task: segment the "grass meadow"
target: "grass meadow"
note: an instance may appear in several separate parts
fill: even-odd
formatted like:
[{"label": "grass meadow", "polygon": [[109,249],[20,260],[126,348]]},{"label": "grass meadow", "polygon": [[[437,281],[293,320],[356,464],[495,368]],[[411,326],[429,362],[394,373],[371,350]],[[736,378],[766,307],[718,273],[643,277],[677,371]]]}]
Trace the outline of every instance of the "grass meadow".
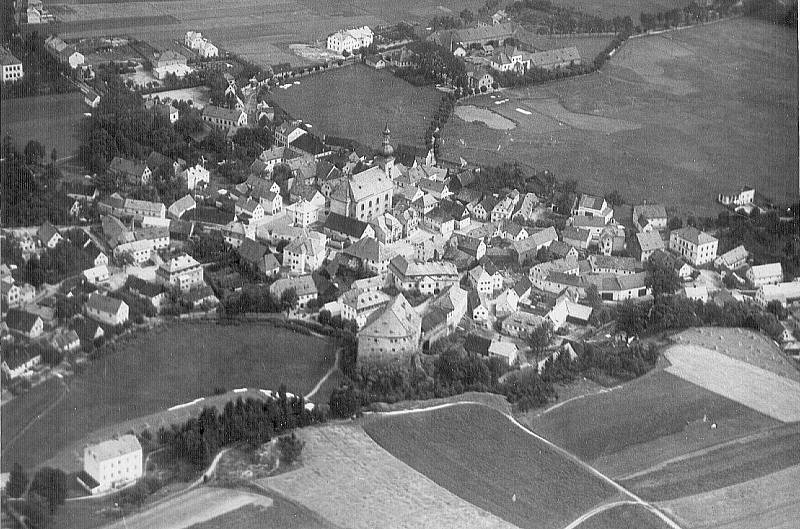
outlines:
[{"label": "grass meadow", "polygon": [[611,508],[595,515],[582,522],[578,527],[581,529],[667,529],[668,527],[664,522],[655,515],[640,505],[623,504]]},{"label": "grass meadow", "polygon": [[376,70],[358,64],[351,66],[329,70],[301,78],[298,84],[286,89],[275,89],[272,94],[273,100],[293,116],[313,125],[312,130],[317,133],[352,138],[367,146],[378,148],[381,141],[381,134],[387,121],[392,132],[392,144],[424,145],[423,135],[441,99],[441,94],[432,87],[416,87],[396,77],[384,70]]},{"label": "grass meadow", "polygon": [[[67,397],[23,434],[15,443],[4,450],[2,468],[7,470],[17,461],[27,468],[38,465],[95,430],[128,420],[162,411],[170,407],[212,394],[216,388],[234,389],[246,387],[278,390],[279,384],[286,384],[288,391],[300,395],[308,393],[335,362],[335,347],[332,342],[263,324],[219,325],[203,323],[166,325],[148,332],[135,334],[128,341],[118,344],[118,350],[89,364],[86,371],[70,380]],[[20,427],[30,421],[32,410],[24,405],[27,394],[21,398],[19,407],[7,409],[12,403],[3,406],[3,443],[19,431],[6,428],[6,423]],[[327,401],[327,395],[317,393],[317,400]],[[61,390],[55,385],[52,399],[56,398]]]},{"label": "grass meadow", "polygon": [[[551,170],[559,178],[577,180],[584,191],[602,194],[618,189],[628,201],[657,200],[679,215],[717,215],[716,194],[748,184],[774,200],[798,198],[798,56],[796,31],[745,18],[740,18],[650,37],[630,39],[600,72],[538,86],[504,91],[496,96],[511,99],[499,107],[488,97],[468,100],[469,105],[481,104],[514,120],[519,125],[512,131],[500,131],[453,117],[443,132],[442,158],[456,161],[461,157],[478,164],[495,164],[516,160],[528,166]],[[531,116],[513,111],[517,107],[528,110]]]},{"label": "grass meadow", "polygon": [[49,162],[51,150],[56,148],[59,159],[76,154],[81,143],[80,130],[80,123],[84,116],[90,109],[84,103],[82,93],[73,93],[4,100],[2,102],[0,126],[3,137],[7,134],[14,138],[21,152],[27,142],[31,140],[39,141],[45,148],[46,158]]},{"label": "grass meadow", "polygon": [[519,527],[561,528],[600,503],[615,496],[616,489],[519,428],[498,411],[481,405],[469,404],[405,415],[380,417],[365,424],[365,430],[378,444],[405,463],[463,499]]}]

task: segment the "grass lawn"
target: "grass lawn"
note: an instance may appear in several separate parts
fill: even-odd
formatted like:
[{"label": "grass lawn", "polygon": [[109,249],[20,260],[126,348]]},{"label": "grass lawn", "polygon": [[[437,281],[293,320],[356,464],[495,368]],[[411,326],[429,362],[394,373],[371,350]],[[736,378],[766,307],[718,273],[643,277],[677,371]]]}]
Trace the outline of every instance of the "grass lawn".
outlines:
[{"label": "grass lawn", "polygon": [[365,430],[380,445],[402,461],[458,496],[520,527],[562,527],[593,507],[615,495],[615,489],[517,427],[498,411],[479,405],[463,405],[407,415],[381,417],[365,424]]},{"label": "grass lawn", "polygon": [[[246,387],[277,390],[280,384],[286,384],[288,391],[301,395],[308,392],[334,363],[335,348],[332,342],[264,324],[220,325],[204,323],[168,325],[135,335],[125,343],[118,344],[118,352],[92,362],[85,372],[71,380],[68,395],[42,420],[36,423],[4,454],[3,469],[10,468],[16,460],[27,468],[35,466],[52,457],[63,448],[81,439],[94,430],[123,421],[161,411],[169,407],[209,395],[219,386],[228,390]],[[3,441],[14,435],[14,431],[3,428]],[[319,392],[316,397],[320,401],[327,401],[327,396]]]},{"label": "grass lawn", "polygon": [[363,65],[355,65],[347,67],[338,68],[301,78],[298,85],[294,85],[286,90],[276,88],[271,95],[274,101],[296,118],[301,119],[313,125],[313,132],[354,139],[365,145],[377,148],[381,141],[381,134],[387,121],[392,132],[392,141],[395,146],[399,143],[419,146],[424,144],[422,137],[441,99],[441,94],[432,87],[416,87],[396,77],[386,70],[378,71]]},{"label": "grass lawn", "polygon": [[79,124],[90,108],[84,104],[82,94],[73,93],[4,100],[2,101],[0,127],[3,136],[10,134],[15,140],[21,152],[28,140],[37,140],[45,147],[46,161],[50,160],[51,151],[55,147],[59,159],[76,154],[81,142]]},{"label": "grass lawn", "polygon": [[[623,475],[649,466],[659,460],[669,459],[690,451],[780,424],[775,420],[661,370],[657,370],[611,391],[571,401],[528,421],[534,431],[612,476]],[[711,430],[711,423],[718,425]]]},{"label": "grass lawn", "polygon": [[57,378],[52,378],[32,388],[24,394],[16,397],[2,406],[2,412],[0,416],[2,432],[19,432],[34,417],[41,413],[63,393],[62,385]]},{"label": "grass lawn", "polygon": [[[511,100],[497,107],[489,97],[470,99],[468,105],[484,105],[518,123],[512,131],[499,131],[453,117],[444,128],[442,158],[458,161],[460,156],[474,163],[491,164],[513,161],[552,171],[558,178],[577,180],[582,191],[604,194],[617,188],[629,202],[647,200],[663,202],[670,212],[680,215],[715,215],[719,210],[715,198],[722,191],[750,184],[772,199],[790,199],[798,197],[798,84],[797,32],[751,19],[737,19],[652,37],[631,39],[600,72],[535,87],[508,90],[496,95]],[[515,112],[516,107],[525,109],[530,115]]]},{"label": "grass lawn", "polygon": [[644,498],[653,501],[664,501],[707,492],[755,479],[800,464],[800,422],[778,428],[743,442],[730,443],[656,468],[652,471],[619,481],[625,487]]},{"label": "grass lawn", "polygon": [[655,515],[640,505],[619,505],[589,518],[579,525],[579,529],[667,529],[668,527],[664,522]]}]

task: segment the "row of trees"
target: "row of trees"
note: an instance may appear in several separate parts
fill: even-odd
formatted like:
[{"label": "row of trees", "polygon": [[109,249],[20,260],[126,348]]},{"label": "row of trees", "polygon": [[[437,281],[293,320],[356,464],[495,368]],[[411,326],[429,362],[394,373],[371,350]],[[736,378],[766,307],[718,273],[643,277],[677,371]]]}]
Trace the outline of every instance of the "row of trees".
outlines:
[{"label": "row of trees", "polygon": [[573,8],[559,6],[547,0],[517,0],[505,9],[512,19],[529,27],[536,28],[543,33],[559,34],[570,33],[589,33],[610,32],[633,31],[634,25],[630,16],[605,19],[599,16],[590,15]]},{"label": "row of trees", "polygon": [[431,42],[415,42],[409,45],[409,49],[415,53],[414,63],[411,67],[400,68],[395,71],[395,75],[416,86],[422,86],[437,83],[451,84],[455,86],[464,86],[466,70],[464,62],[460,58],[456,57],[446,48]]},{"label": "row of trees", "polygon": [[158,439],[162,446],[166,447],[176,459],[182,459],[199,469],[208,465],[215,454],[223,447],[238,443],[245,443],[252,447],[257,447],[271,440],[274,436],[324,420],[324,416],[316,410],[310,411],[306,409],[304,400],[300,397],[287,397],[285,386],[281,386],[276,399],[261,400],[249,398],[244,400],[240,397],[235,402],[229,401],[221,412],[214,407],[205,407],[198,417],[193,417],[181,426],[173,425],[169,428],[162,427],[158,433]]},{"label": "row of trees", "polygon": [[[731,13],[734,9],[737,0],[715,0],[709,5],[700,6],[696,1],[692,1],[682,8],[677,8],[656,12],[648,13],[644,12],[640,13],[641,31],[667,29],[684,25],[689,25],[710,20],[715,13],[720,13],[724,15]],[[758,0],[758,2],[752,2],[752,4],[761,4],[763,0]]]}]

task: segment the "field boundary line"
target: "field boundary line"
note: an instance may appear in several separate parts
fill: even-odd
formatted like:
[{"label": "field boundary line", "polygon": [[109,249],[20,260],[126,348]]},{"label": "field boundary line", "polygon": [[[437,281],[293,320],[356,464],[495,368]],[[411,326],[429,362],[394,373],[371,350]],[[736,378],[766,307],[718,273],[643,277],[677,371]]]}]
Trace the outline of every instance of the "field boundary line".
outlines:
[{"label": "field boundary line", "polygon": [[588,519],[596,515],[621,505],[641,505],[637,502],[632,500],[622,500],[603,504],[596,507],[585,513],[563,528],[564,529],[574,529]]},{"label": "field boundary line", "polygon": [[10,440],[6,443],[3,443],[2,451],[0,449],[0,457],[4,456],[8,449],[12,446],[38,421],[44,416],[50,413],[66,396],[69,392],[69,387],[65,381],[60,378],[60,381],[62,385],[63,392],[39,414],[33,418]]},{"label": "field boundary line", "polygon": [[[656,507],[638,496],[568,451],[527,428],[511,415],[495,410],[502,414],[517,427],[563,456],[608,484],[632,500],[632,503],[640,504],[652,512],[672,529],[683,529],[679,525]],[[430,407],[406,410],[399,410],[387,412],[366,412],[380,416],[402,415],[427,412],[452,407],[464,405],[472,405],[487,406],[479,402],[471,401],[457,402],[447,403]]]},{"label": "field boundary line", "polygon": [[618,385],[610,388],[604,388],[592,393],[588,393],[583,395],[579,395],[558,403],[544,410],[535,416],[538,417],[542,416],[570,402],[588,397],[596,396],[614,391],[623,387],[622,385]]}]

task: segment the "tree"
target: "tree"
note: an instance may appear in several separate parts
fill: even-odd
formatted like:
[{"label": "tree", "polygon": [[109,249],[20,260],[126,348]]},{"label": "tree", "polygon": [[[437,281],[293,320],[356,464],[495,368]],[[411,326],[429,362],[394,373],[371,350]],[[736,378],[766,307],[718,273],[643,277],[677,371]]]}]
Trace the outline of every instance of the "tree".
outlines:
[{"label": "tree", "polygon": [[279,453],[279,458],[282,463],[291,464],[297,460],[300,456],[305,443],[305,442],[298,438],[293,431],[290,435],[279,437],[277,441],[277,446]]},{"label": "tree", "polygon": [[280,305],[282,310],[288,313],[296,308],[298,304],[299,298],[295,288],[289,288],[282,293],[280,297]]},{"label": "tree", "polygon": [[15,463],[11,471],[8,484],[6,487],[6,491],[11,498],[19,498],[24,494],[28,483],[28,478],[23,468],[19,463]]},{"label": "tree", "polygon": [[58,154],[56,148],[53,148],[50,155],[51,160],[53,164],[55,164],[58,158]]},{"label": "tree", "polygon": [[360,410],[360,401],[359,396],[355,389],[351,386],[344,386],[334,390],[329,399],[329,404],[332,415],[341,418],[348,418],[358,414]]},{"label": "tree", "polygon": [[774,315],[779,320],[785,320],[788,315],[787,309],[777,300],[774,300],[769,302],[766,306],[766,311]]},{"label": "tree", "polygon": [[35,140],[30,140],[26,145],[24,151],[25,160],[27,164],[32,164],[41,162],[45,155],[45,149],[43,145],[39,142]]},{"label": "tree", "polygon": [[630,301],[627,301],[617,307],[616,315],[617,325],[617,329],[629,336],[633,336],[641,334],[645,330],[647,323],[647,312],[643,306],[637,305]]},{"label": "tree", "polygon": [[680,278],[674,266],[667,260],[656,260],[651,257],[645,264],[645,269],[648,274],[645,283],[652,291],[654,298],[664,295],[669,295],[674,293],[681,287],[682,283]]},{"label": "tree", "polygon": [[682,228],[683,224],[682,219],[678,217],[674,217],[670,219],[669,218],[668,225],[669,230],[676,230]]},{"label": "tree", "polygon": [[605,196],[606,201],[610,203],[613,206],[619,206],[624,204],[624,198],[618,190],[614,190]]},{"label": "tree", "polygon": [[542,324],[535,328],[530,334],[528,341],[532,352],[535,353],[537,358],[544,352],[549,344],[552,337],[552,325],[549,320],[545,320]]},{"label": "tree", "polygon": [[42,467],[36,474],[31,482],[30,491],[40,495],[48,501],[51,511],[54,511],[58,505],[63,505],[67,494],[67,479],[66,475],[62,470],[49,467]]},{"label": "tree", "polygon": [[459,17],[461,18],[465,25],[467,25],[471,24],[474,20],[474,15],[471,10],[467,9],[465,9],[460,12]]}]

